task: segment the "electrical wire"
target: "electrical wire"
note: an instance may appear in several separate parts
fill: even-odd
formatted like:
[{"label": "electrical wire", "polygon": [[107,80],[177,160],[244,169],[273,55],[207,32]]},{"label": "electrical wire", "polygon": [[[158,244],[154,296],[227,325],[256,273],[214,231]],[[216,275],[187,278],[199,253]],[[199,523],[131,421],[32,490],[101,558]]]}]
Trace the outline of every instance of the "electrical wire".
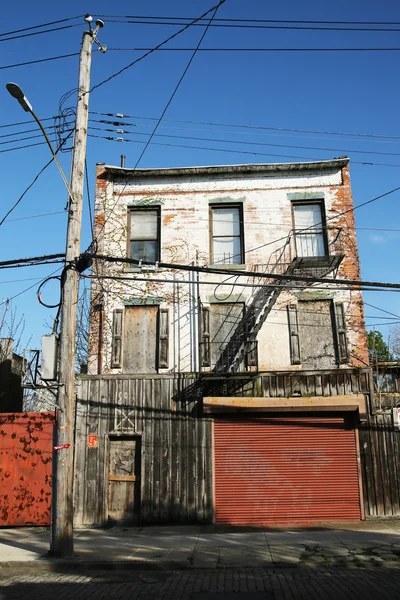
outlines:
[{"label": "electrical wire", "polygon": [[[0,135],[0,139],[8,138],[17,136],[18,135],[24,135],[28,133],[32,133],[41,131],[39,127],[34,127],[34,128],[21,131],[17,131],[12,133],[4,134]],[[53,126],[48,126],[45,128],[48,134],[51,135],[50,129],[51,130],[56,129],[58,125],[51,125]],[[69,125],[74,125],[71,123],[69,123]],[[11,140],[14,141],[20,141],[18,140]]]},{"label": "electrical wire", "polygon": [[[214,134],[219,133],[244,136],[265,137],[292,138],[296,140],[301,139],[307,139],[330,140],[330,136],[319,135],[315,135],[292,133],[288,133],[281,131],[270,131],[266,132],[255,129],[248,131],[243,131],[236,128],[234,130],[215,128],[194,127],[182,125],[166,125],[165,121],[172,122],[168,119],[164,119],[164,123],[161,125],[162,129],[182,131],[190,131],[198,133],[206,132]],[[105,119],[97,119],[90,117],[89,122],[105,125],[110,125],[114,127],[111,131],[124,127],[124,134],[128,133],[125,128],[136,128],[140,126],[142,128],[151,128],[150,124],[139,123],[140,125],[136,122],[132,123],[125,121],[113,121]],[[388,139],[392,136],[385,137],[375,136],[379,139],[365,137],[361,140],[355,139],[347,139],[340,134],[332,134],[340,140],[353,143],[359,141],[370,144],[382,144],[399,145],[400,141],[400,137],[393,136],[394,139]]]},{"label": "electrical wire", "polygon": [[69,17],[53,21],[44,23],[39,25],[30,26],[12,31],[11,31],[0,33],[0,37],[1,37],[14,34],[41,28],[60,23],[64,23],[65,22],[82,18],[85,15],[78,15],[73,17]]},{"label": "electrical wire", "polygon": [[0,70],[24,66],[41,63],[45,62],[58,60],[72,57],[77,56],[79,56],[79,53],[75,52],[75,53],[66,54],[58,56],[51,57],[39,59],[18,63],[0,66]]},{"label": "electrical wire", "polygon": [[177,83],[164,108],[149,138],[146,143],[144,148],[137,160],[134,168],[136,169],[144,155],[153,138],[156,134],[156,132],[162,120],[173,100],[193,61],[197,52],[198,52],[203,41],[207,33],[208,29],[214,18],[217,12],[220,7],[226,0],[220,0],[219,4],[215,7],[208,24],[205,28],[203,33],[190,58],[180,78]]},{"label": "electrical wire", "polygon": [[[282,144],[259,142],[255,142],[240,140],[233,140],[217,138],[212,138],[192,136],[187,136],[168,134],[157,134],[153,132],[153,136],[155,137],[190,140],[220,143],[239,144],[250,146],[272,147],[298,149],[329,152],[342,152],[346,153],[391,156],[400,157],[400,153],[351,149],[329,148],[287,144]],[[93,130],[109,132],[115,132],[111,129],[102,128],[90,125],[88,129]],[[147,136],[147,133],[132,131],[127,131],[128,135],[136,135]]]},{"label": "electrical wire", "polygon": [[59,211],[34,215],[10,219],[7,219],[6,223],[10,223],[10,222],[26,220],[33,219],[50,216],[62,214],[67,214],[67,210],[62,210],[64,211]]},{"label": "electrical wire", "polygon": [[[39,134],[31,136],[27,136],[22,138],[20,138],[13,140],[9,140],[1,142],[0,141],[0,145],[4,145],[8,144],[17,143],[23,141],[34,139],[36,139],[42,137],[43,135],[44,134],[40,133]],[[71,130],[66,130],[69,131],[73,131]],[[54,141],[53,139],[50,141]]]},{"label": "electrical wire", "polygon": [[[283,47],[279,48],[275,47],[266,47],[262,48],[244,47],[240,48],[236,47],[213,47],[209,48],[203,48],[198,51],[205,52],[297,52],[381,52],[396,52],[400,51],[400,47],[342,47]],[[167,52],[181,52],[193,51],[196,49],[191,47],[167,48],[157,48],[155,49],[147,47],[133,47],[117,48],[109,47],[107,51],[133,51],[148,52],[148,53],[156,51]]]},{"label": "electrical wire", "polygon": [[400,316],[396,314],[371,304],[364,301],[364,305],[366,305],[370,307],[378,310],[382,312],[390,315],[395,318],[399,318],[400,320]]},{"label": "electrical wire", "polygon": [[[44,171],[48,168],[55,158],[53,156],[44,166],[39,172],[13,205],[7,212],[4,217],[0,221],[0,227],[5,222],[7,218],[19,204],[22,200],[26,194],[33,186],[39,178]],[[60,149],[61,149],[62,145],[66,143],[72,132],[71,132],[61,145],[59,145],[55,152],[56,155]]]},{"label": "electrical wire", "polygon": [[[282,132],[306,133],[330,135],[334,135],[377,138],[382,139],[393,139],[400,140],[400,136],[388,136],[365,133],[336,132],[321,130],[300,129],[271,127],[257,125],[239,124],[225,123],[205,121],[168,119],[164,119],[164,122],[189,124],[214,126],[221,127],[232,127],[244,129],[273,131]],[[117,118],[132,119],[139,119],[156,121],[157,117],[146,117],[134,115],[129,115],[118,113],[106,113],[95,111],[90,111],[90,114],[93,114]]]},{"label": "electrical wire", "polygon": [[[153,129],[147,141],[145,142],[144,147],[137,160],[134,166],[134,171],[138,166],[150,144],[162,120],[173,100],[194,59],[196,54],[202,43],[207,33],[208,29],[206,26],[191,56],[184,69],[182,74],[177,83]],[[226,0],[220,0],[218,4],[202,15],[202,18],[212,12],[209,22],[210,24],[212,22],[219,8]],[[127,183],[126,183],[116,200],[110,214],[112,213],[126,187]],[[108,218],[106,217],[102,223],[101,232],[104,228]],[[182,31],[187,28],[186,26]]]},{"label": "electrical wire", "polygon": [[[32,125],[32,120],[27,120],[27,121],[12,123],[1,125],[0,124],[0,128],[5,128],[23,125],[27,124]],[[52,120],[56,117],[49,117],[47,118],[41,118],[41,121],[42,123],[46,121]]]},{"label": "electrical wire", "polygon": [[[249,29],[272,30],[316,31],[351,32],[400,32],[400,28],[386,27],[344,27],[329,25],[325,26],[309,25],[304,25],[300,24],[296,25],[257,24],[250,24],[240,23],[238,19],[236,23],[218,22],[212,23],[211,27],[218,28],[238,28]],[[144,18],[139,17],[135,19],[117,20],[119,19],[107,19],[107,23],[132,24],[138,25],[173,26],[180,26],[186,23],[181,19],[171,17],[169,21],[153,21],[139,20]],[[194,26],[199,27],[206,27],[206,23],[195,23]]]},{"label": "electrical wire", "polygon": [[[93,258],[113,263],[130,264],[138,267],[140,263],[146,266],[159,266],[157,267],[173,270],[180,270],[211,274],[221,274],[231,277],[232,273],[229,269],[204,267],[174,263],[142,261],[125,257],[119,257],[95,254]],[[274,273],[260,273],[244,270],[234,274],[240,277],[250,277],[254,279],[273,279],[279,282],[294,281],[313,284],[314,283],[326,283],[328,279],[319,277],[311,277],[289,274],[291,275],[285,275]],[[382,282],[376,282],[359,280],[343,279],[335,279],[331,281],[337,286],[344,285],[349,287],[351,286],[379,288],[395,290],[400,290],[400,283]]]},{"label": "electrical wire", "polygon": [[[320,135],[369,138],[386,141],[395,140],[396,142],[400,141],[400,136],[392,135],[386,135],[366,133],[362,133],[305,129],[286,128],[232,123],[226,123],[207,121],[187,120],[183,120],[164,118],[163,123],[171,123],[195,125],[205,125],[213,127],[228,127],[238,129],[247,129],[252,131],[244,133],[250,135],[259,131],[268,131],[280,133],[300,133]],[[159,117],[148,117],[136,115],[130,115],[119,113],[115,113],[96,111],[89,111],[89,114],[108,117],[112,117],[115,119],[124,119],[157,121]],[[90,119],[90,121],[103,123],[113,125],[116,127],[125,126],[136,126],[136,124],[126,123],[118,121],[109,121]],[[32,124],[31,120],[0,125],[0,129],[28,124]],[[54,115],[53,117],[41,118],[41,122],[57,119]],[[242,134],[241,131],[235,131],[234,134]],[[213,130],[203,130],[211,132]],[[199,129],[191,129],[196,131]]]},{"label": "electrical wire", "polygon": [[[254,156],[265,156],[279,158],[299,159],[303,161],[320,161],[324,159],[317,157],[313,157],[297,155],[293,155],[270,153],[265,153],[253,151],[240,150],[221,148],[206,147],[186,144],[177,144],[158,142],[152,142],[152,145],[161,146],[171,148],[178,148],[202,150],[208,151],[239,154]],[[92,134],[88,134],[88,137],[102,139],[109,141],[121,143],[122,142],[127,143],[144,144],[145,142],[140,140],[120,139],[107,136],[103,136]],[[378,163],[374,161],[358,161],[352,160],[352,164],[358,164],[366,166],[400,167],[400,163]]]},{"label": "electrical wire", "polygon": [[26,264],[29,266],[35,266],[41,264],[45,261],[52,260],[65,259],[65,253],[63,254],[57,254],[38,256],[34,257],[13,259],[5,261],[0,261],[0,269],[7,268],[13,268],[16,266],[23,266]]},{"label": "electrical wire", "polygon": [[155,47],[148,49],[145,54],[138,58],[100,82],[92,87],[91,92],[100,87],[104,85],[127,70],[154,52],[161,48],[170,41],[178,36],[189,28],[195,23],[201,19],[205,18],[208,14],[214,10],[219,7],[222,2],[220,1],[218,5],[214,6],[197,18],[192,20],[186,25],[181,29],[176,32],[172,35],[167,38]]},{"label": "electrical wire", "polygon": [[[400,22],[392,21],[348,21],[338,20],[340,21],[332,20],[298,20],[276,19],[256,19],[234,18],[215,18],[214,22],[237,22],[260,23],[280,23],[303,24],[328,24],[351,25],[400,25]],[[134,19],[161,19],[166,20],[176,19],[188,21],[193,19],[190,17],[178,17],[146,15],[145,16],[135,15],[106,15],[102,14],[98,16],[107,19],[115,18]]]},{"label": "electrical wire", "polygon": [[73,24],[49,29],[45,30],[28,33],[25,33],[21,35],[19,35],[8,37],[4,37],[0,39],[0,43],[2,42],[11,41],[16,39],[27,38],[25,37],[35,36],[47,33],[51,33],[57,31],[68,29],[76,27],[81,27],[81,26],[80,22],[79,24]]},{"label": "electrical wire", "polygon": [[[0,305],[1,306],[8,303],[18,297],[22,295],[33,288],[37,286],[37,283],[35,283],[14,295],[1,302]],[[58,272],[60,270],[59,268],[50,274],[51,276]]]}]

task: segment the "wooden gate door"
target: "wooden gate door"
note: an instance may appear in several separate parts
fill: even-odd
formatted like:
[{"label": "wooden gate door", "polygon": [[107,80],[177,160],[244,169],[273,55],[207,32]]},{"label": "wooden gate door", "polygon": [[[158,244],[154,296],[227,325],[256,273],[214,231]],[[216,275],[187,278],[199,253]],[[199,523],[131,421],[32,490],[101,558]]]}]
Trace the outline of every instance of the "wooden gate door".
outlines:
[{"label": "wooden gate door", "polygon": [[111,523],[138,524],[140,516],[140,466],[141,462],[140,437],[111,437],[109,443],[108,507],[108,521]]}]

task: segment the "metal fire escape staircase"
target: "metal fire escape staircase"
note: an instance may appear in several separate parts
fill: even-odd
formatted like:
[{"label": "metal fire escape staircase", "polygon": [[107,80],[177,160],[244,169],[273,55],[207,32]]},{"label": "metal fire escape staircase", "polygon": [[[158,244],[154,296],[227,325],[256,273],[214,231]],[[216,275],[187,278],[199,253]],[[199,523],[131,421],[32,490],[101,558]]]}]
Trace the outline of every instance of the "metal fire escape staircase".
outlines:
[{"label": "metal fire escape staircase", "polygon": [[[251,282],[255,285],[254,291],[243,316],[234,327],[230,336],[211,371],[217,373],[256,370],[258,365],[257,354],[257,335],[268,317],[282,291],[293,286],[293,281],[289,279],[278,280],[267,276],[264,278],[251,278]],[[337,270],[343,258],[341,239],[341,229],[337,229],[332,235],[333,228],[329,228],[332,240],[327,247],[326,256],[296,256],[296,232],[291,232],[283,245],[272,253],[268,263],[264,265],[254,265],[253,269],[255,273],[277,274],[288,276],[323,278],[331,272],[336,276]],[[296,286],[306,287],[311,284],[306,281],[296,280]],[[324,234],[328,240],[328,232],[324,230]]]}]

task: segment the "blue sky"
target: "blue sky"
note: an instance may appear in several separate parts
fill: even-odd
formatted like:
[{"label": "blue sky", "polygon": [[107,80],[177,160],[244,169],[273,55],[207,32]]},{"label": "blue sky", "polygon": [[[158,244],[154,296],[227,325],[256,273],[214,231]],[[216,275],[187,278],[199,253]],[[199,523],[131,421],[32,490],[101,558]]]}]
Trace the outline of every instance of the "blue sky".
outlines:
[{"label": "blue sky", "polygon": [[[281,162],[349,156],[355,205],[400,185],[400,138],[387,140],[353,136],[246,129],[172,122],[178,120],[289,129],[400,136],[398,100],[400,94],[398,72],[400,52],[226,52],[198,52],[157,133],[228,140],[234,143],[157,138],[157,142],[205,146],[219,151],[150,145],[139,166],[160,167],[258,162]],[[44,1],[34,4],[24,1],[3,5],[1,33],[93,11],[93,16],[105,15],[100,40],[111,49],[104,55],[94,50],[91,85],[95,85],[144,53],[139,51],[118,51],[111,48],[153,47],[180,27],[114,23],[111,19],[125,15],[196,17],[213,5],[205,0],[195,2],[150,0],[144,5],[121,0],[114,5],[101,0],[84,5],[74,0],[66,4]],[[35,126],[3,127],[29,118],[4,89],[8,80],[19,83],[41,120],[57,115],[60,98],[77,85],[78,55],[71,58],[0,70],[0,161],[3,178],[0,205],[0,219],[50,158],[48,149],[43,145],[1,153],[14,147],[43,141],[39,138],[18,142],[14,141],[37,133],[21,133]],[[93,92],[90,98],[90,111],[101,113],[121,113],[135,117],[125,138],[144,140],[150,132],[154,121],[144,119],[159,117],[185,67],[191,52],[157,52]],[[66,193],[54,163],[46,170],[0,230],[1,260],[61,252],[65,251]],[[208,31],[202,47],[283,48],[361,47],[400,48],[400,32],[358,32],[267,29],[213,28]],[[227,0],[218,12],[218,18],[400,22],[400,6],[393,1],[337,2],[329,4],[310,0],[300,3],[290,0],[283,5],[253,0]],[[400,191],[355,212],[363,279],[399,282],[398,251],[400,232],[379,230],[400,228]],[[12,303],[26,319],[26,338],[33,336],[30,345],[37,348],[53,313],[36,301],[36,279],[54,272],[55,265],[0,271],[0,302],[34,285],[32,289],[20,295]],[[1,42],[1,66],[78,52],[85,24],[78,19],[64,23],[75,27],[40,35]],[[121,153],[126,155],[126,167],[134,166],[144,144],[113,142],[89,136],[88,149],[89,188],[93,199],[95,162],[119,165]],[[399,315],[399,297],[396,293],[370,292],[364,295],[366,302]],[[192,27],[169,45],[194,48],[203,29]],[[87,204],[85,200],[82,249],[91,241]],[[383,323],[385,314],[367,306],[368,324]],[[56,302],[57,291],[54,282],[43,291],[45,302]],[[69,173],[70,153],[63,153],[61,159],[65,172]],[[92,135],[115,136],[119,134],[90,129]],[[399,167],[372,165],[363,163],[397,163]],[[26,219],[32,215],[61,212],[51,216]],[[92,127],[116,128],[91,121]],[[63,108],[75,106],[73,95]],[[386,337],[390,326],[381,326]],[[259,145],[242,145],[241,140]],[[91,119],[108,118],[92,114]],[[253,156],[242,151],[261,153]]]}]

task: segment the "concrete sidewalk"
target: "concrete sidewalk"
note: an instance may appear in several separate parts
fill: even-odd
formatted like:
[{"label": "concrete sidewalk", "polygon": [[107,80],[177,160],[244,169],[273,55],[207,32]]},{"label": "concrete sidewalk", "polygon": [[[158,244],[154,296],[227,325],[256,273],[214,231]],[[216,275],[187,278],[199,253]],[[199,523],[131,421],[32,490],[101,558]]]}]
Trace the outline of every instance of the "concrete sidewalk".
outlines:
[{"label": "concrete sidewalk", "polygon": [[328,567],[339,566],[381,566],[400,567],[400,519],[372,520],[360,523],[328,524],[307,528],[266,528],[262,529],[208,526],[159,526],[128,528],[118,527],[104,530],[96,529],[75,531],[75,557],[69,560],[62,560],[49,557],[49,530],[45,528],[13,528],[0,530],[0,568],[23,568],[58,570],[71,568],[176,569],[208,569],[228,567],[273,567],[318,566]]}]

